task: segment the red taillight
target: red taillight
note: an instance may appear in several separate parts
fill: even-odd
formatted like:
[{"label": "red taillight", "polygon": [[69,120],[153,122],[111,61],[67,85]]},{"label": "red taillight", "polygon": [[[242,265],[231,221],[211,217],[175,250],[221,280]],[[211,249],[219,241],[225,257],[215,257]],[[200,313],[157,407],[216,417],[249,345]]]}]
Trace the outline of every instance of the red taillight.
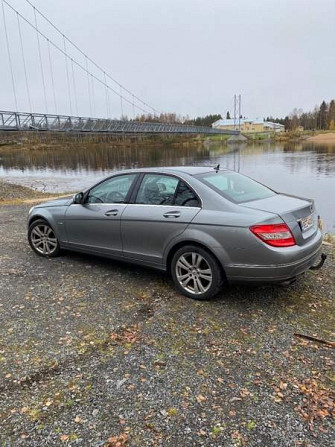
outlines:
[{"label": "red taillight", "polygon": [[289,228],[286,224],[275,224],[271,225],[258,225],[250,227],[250,230],[259,238],[264,242],[272,246],[279,247],[283,247],[294,246],[296,243],[294,238]]}]

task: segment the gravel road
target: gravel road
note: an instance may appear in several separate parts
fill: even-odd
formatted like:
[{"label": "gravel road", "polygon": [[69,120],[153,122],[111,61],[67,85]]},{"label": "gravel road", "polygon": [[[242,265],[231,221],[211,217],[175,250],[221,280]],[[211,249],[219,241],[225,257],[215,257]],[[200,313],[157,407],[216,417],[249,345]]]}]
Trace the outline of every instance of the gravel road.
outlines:
[{"label": "gravel road", "polygon": [[0,446],[82,446],[86,447],[147,446],[181,447],[198,446],[281,446],[334,446],[335,410],[335,351],[333,346],[296,337],[295,332],[335,341],[334,295],[335,291],[334,245],[324,245],[329,259],[322,270],[307,273],[289,288],[259,288],[233,287],[224,291],[214,301],[197,302],[178,295],[166,275],[136,266],[73,253],[64,253],[60,258],[45,260],[32,252],[26,241],[26,217],[30,204],[0,206]]}]

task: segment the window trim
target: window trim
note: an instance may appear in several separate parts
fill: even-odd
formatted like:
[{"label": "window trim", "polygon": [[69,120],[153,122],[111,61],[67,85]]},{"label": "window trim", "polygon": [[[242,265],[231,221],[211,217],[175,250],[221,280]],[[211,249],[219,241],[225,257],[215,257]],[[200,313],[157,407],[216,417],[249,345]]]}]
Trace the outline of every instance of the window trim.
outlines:
[{"label": "window trim", "polygon": [[[163,172],[158,172],[154,171],[152,172],[142,172],[139,178],[136,183],[136,187],[133,191],[130,199],[129,204],[140,206],[159,206],[163,207],[190,208],[203,208],[203,204],[201,199],[199,195],[191,185],[183,178],[177,175]],[[183,181],[191,191],[192,191],[199,202],[199,206],[191,207],[184,206],[172,204],[173,205],[150,204],[142,204],[136,203],[137,196],[141,185],[145,176],[146,175],[157,175],[173,177],[179,180],[178,181],[176,192],[178,188],[180,181]],[[175,196],[174,199],[175,201]]]}]

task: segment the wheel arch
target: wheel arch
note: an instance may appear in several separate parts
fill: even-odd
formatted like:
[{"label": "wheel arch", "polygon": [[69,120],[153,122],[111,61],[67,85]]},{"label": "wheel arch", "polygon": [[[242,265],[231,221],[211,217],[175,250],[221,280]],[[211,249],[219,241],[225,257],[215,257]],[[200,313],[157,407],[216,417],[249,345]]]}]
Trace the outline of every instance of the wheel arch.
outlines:
[{"label": "wheel arch", "polygon": [[39,220],[43,220],[47,222],[48,224],[49,222],[44,216],[40,215],[33,215],[28,221],[28,227],[30,227],[35,221]]},{"label": "wheel arch", "polygon": [[56,223],[53,218],[51,214],[49,218],[48,217],[41,213],[37,214],[33,214],[28,220],[28,229],[29,229],[31,225],[35,222],[39,220],[44,220],[53,230],[56,236],[60,241],[61,239],[60,234],[58,229]]},{"label": "wheel arch", "polygon": [[168,253],[166,257],[166,270],[169,275],[171,275],[171,262],[173,257],[177,250],[178,250],[184,246],[190,245],[197,246],[203,249],[212,255],[216,260],[220,268],[224,278],[226,279],[226,275],[225,272],[224,267],[222,263],[214,251],[204,244],[190,239],[191,240],[185,240],[177,242],[177,243],[170,248]]}]

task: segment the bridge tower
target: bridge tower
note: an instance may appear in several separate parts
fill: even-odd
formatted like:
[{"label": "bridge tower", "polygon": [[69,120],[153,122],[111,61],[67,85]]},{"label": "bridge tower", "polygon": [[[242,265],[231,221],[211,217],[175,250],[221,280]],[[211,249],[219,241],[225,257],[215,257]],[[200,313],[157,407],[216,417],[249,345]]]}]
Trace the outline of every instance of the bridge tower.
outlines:
[{"label": "bridge tower", "polygon": [[[234,130],[238,130],[240,133],[241,129],[241,94],[237,95],[235,93],[234,98]],[[237,115],[238,112],[238,117]]]}]

